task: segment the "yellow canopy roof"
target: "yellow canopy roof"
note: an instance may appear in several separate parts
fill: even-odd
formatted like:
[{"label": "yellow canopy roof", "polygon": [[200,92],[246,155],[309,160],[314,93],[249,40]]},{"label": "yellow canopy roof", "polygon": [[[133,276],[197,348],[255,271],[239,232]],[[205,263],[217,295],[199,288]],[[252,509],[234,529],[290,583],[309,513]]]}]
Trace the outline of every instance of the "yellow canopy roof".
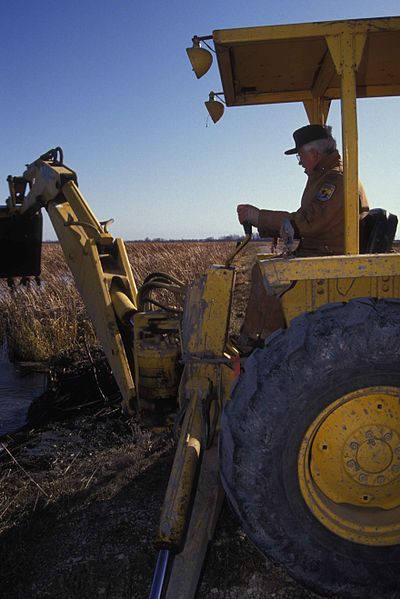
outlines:
[{"label": "yellow canopy roof", "polygon": [[212,32],[226,104],[230,106],[287,102],[310,100],[314,98],[334,99],[340,97],[340,81],[329,48],[329,37],[336,38],[346,32],[362,36],[367,35],[360,65],[356,74],[357,97],[367,97],[400,95],[400,17],[338,21],[288,25],[216,30]]}]

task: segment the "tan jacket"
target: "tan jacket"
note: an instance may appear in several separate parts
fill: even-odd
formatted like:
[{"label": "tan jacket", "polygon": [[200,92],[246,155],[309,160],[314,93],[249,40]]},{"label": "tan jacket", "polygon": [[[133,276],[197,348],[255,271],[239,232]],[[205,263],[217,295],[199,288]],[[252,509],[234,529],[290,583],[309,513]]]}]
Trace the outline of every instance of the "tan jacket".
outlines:
[{"label": "tan jacket", "polygon": [[[291,213],[283,211],[265,210],[260,210],[258,228],[261,236],[278,236],[283,220],[289,218],[295,230],[295,237],[301,239],[298,254],[307,255],[322,255],[343,254],[345,249],[344,238],[344,192],[343,169],[339,153],[336,151],[323,157],[309,177],[301,201],[301,207],[295,212]],[[368,203],[364,189],[360,182],[359,186],[360,220],[368,213]]]}]

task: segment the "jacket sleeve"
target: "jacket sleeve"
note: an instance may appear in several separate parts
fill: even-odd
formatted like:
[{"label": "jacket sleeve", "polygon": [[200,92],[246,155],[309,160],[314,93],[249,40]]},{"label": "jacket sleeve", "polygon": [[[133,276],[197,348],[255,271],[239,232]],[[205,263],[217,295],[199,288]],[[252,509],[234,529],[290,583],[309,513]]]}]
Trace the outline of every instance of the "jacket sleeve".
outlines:
[{"label": "jacket sleeve", "polygon": [[286,218],[293,222],[294,215],[297,213],[291,213],[284,211],[279,211],[267,210],[261,209],[259,214],[258,229],[259,233],[261,237],[274,237],[279,236],[282,223]]},{"label": "jacket sleeve", "polygon": [[284,219],[289,219],[295,230],[296,237],[313,237],[318,238],[331,227],[337,224],[338,220],[343,220],[343,184],[342,177],[332,175],[328,180],[315,189],[313,193],[309,194],[303,199],[301,207],[297,211],[292,213],[282,211],[260,210],[258,229],[261,236],[272,235],[274,236],[279,235],[280,228]]}]

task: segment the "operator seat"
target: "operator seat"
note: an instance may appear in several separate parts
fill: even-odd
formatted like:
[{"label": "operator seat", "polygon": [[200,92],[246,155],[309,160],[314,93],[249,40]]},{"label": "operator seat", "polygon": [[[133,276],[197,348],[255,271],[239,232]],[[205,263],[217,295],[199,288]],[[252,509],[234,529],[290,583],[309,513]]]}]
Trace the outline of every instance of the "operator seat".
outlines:
[{"label": "operator seat", "polygon": [[374,208],[369,211],[360,224],[360,254],[386,253],[390,252],[396,232],[398,221],[397,216],[381,208]]}]

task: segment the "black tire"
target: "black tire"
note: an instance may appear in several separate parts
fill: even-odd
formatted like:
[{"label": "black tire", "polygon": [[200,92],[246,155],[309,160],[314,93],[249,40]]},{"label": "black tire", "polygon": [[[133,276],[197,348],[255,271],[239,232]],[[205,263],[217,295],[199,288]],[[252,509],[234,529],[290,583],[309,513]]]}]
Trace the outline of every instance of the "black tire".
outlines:
[{"label": "black tire", "polygon": [[223,413],[220,448],[221,476],[228,498],[239,516],[246,533],[263,554],[283,565],[292,576],[307,587],[326,596],[337,594],[341,597],[381,599],[400,597],[399,584],[400,545],[373,546],[353,542],[339,536],[321,524],[304,501],[299,482],[298,469],[299,449],[307,429],[323,410],[345,394],[368,387],[388,385],[400,389],[400,301],[360,299],[344,304],[331,304],[317,311],[297,317],[287,330],[277,332],[268,339],[265,347],[254,352],[245,363],[243,372]]}]

